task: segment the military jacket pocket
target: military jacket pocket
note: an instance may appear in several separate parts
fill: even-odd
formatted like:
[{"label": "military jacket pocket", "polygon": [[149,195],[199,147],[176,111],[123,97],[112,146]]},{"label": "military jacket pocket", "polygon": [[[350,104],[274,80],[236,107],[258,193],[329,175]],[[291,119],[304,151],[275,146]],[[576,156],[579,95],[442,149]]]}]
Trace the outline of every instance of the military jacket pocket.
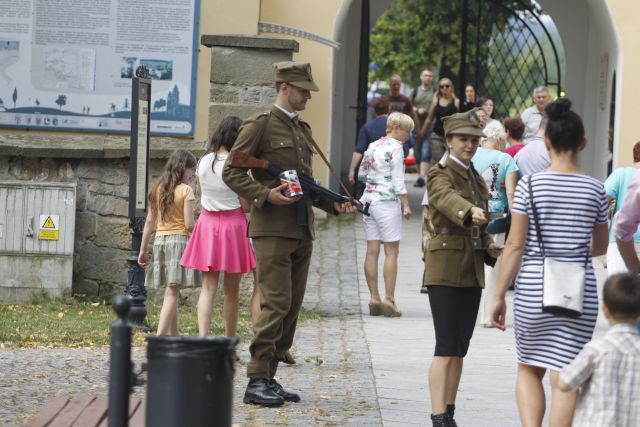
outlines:
[{"label": "military jacket pocket", "polygon": [[464,250],[464,241],[466,238],[465,236],[453,235],[446,235],[438,234],[434,238],[430,239],[428,248],[430,251],[451,250]]},{"label": "military jacket pocket", "polygon": [[294,144],[292,140],[283,138],[281,139],[272,139],[269,141],[271,149],[275,150],[287,148],[293,148]]},{"label": "military jacket pocket", "polygon": [[455,235],[442,235],[440,234],[431,239],[428,244],[427,259],[429,282],[434,284],[453,283],[459,283],[461,277],[460,266],[464,264],[465,252],[465,241],[466,237]]}]

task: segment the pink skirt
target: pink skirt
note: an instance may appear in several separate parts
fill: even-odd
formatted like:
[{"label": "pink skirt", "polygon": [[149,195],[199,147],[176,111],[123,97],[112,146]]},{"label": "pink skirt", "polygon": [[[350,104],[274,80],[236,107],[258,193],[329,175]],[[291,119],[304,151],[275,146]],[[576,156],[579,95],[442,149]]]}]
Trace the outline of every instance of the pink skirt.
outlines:
[{"label": "pink skirt", "polygon": [[184,267],[201,271],[224,271],[230,273],[247,273],[256,267],[256,259],[247,234],[248,222],[241,208],[235,210],[212,212],[202,209],[191,236],[184,251],[180,264]]}]

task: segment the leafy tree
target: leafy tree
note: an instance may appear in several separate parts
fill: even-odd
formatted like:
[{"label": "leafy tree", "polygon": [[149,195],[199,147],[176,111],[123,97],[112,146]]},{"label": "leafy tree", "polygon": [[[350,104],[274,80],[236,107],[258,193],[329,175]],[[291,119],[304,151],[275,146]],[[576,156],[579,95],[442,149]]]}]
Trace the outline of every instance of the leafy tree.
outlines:
[{"label": "leafy tree", "polygon": [[12,98],[14,105],[14,109],[16,108],[16,104],[18,96],[18,93],[17,88],[14,88],[13,95],[12,93]]},{"label": "leafy tree", "polygon": [[[435,67],[440,77],[450,77],[455,84],[459,82],[458,76],[461,59],[463,0],[394,0],[390,7],[382,14],[372,29],[370,37],[370,61],[379,65],[378,69],[370,74],[370,80],[380,79],[385,80],[393,73],[400,74],[405,81],[411,84],[419,83],[419,73],[426,66]],[[470,82],[470,76],[475,65],[472,60],[475,56],[477,45],[484,49],[490,42],[493,28],[502,26],[513,14],[507,7],[519,14],[526,14],[526,6],[537,8],[528,0],[522,3],[518,0],[486,1],[469,1],[467,58],[469,74],[465,80]],[[486,64],[480,64],[479,74],[486,74]]]},{"label": "leafy tree", "polygon": [[157,100],[156,100],[153,105],[153,110],[160,110],[164,107],[166,106],[166,100],[162,98],[161,98]]},{"label": "leafy tree", "polygon": [[67,96],[62,94],[60,94],[56,100],[55,103],[60,106],[60,111],[65,104],[66,106],[67,100]]},{"label": "leafy tree", "polygon": [[125,98],[124,102],[123,107],[124,110],[128,110],[129,108],[129,102],[128,98]]},{"label": "leafy tree", "polygon": [[38,98],[36,98],[35,101],[36,106],[40,106],[40,102]]}]

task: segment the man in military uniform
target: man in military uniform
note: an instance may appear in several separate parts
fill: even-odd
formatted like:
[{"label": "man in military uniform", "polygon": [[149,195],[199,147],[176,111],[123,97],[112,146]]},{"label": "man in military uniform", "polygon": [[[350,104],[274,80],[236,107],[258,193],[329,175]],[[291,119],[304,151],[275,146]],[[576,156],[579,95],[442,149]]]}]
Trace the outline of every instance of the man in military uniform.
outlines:
[{"label": "man in military uniform", "polygon": [[[307,195],[291,198],[281,192],[286,187],[263,170],[253,169],[251,178],[245,170],[232,166],[228,159],[223,172],[223,181],[241,197],[252,202],[249,232],[256,253],[258,284],[261,295],[261,313],[254,326],[255,334],[250,348],[251,358],[247,368],[247,375],[250,379],[244,397],[244,402],[266,406],[279,406],[286,401],[297,402],[301,398],[295,393],[286,391],[274,378],[278,363],[278,356],[289,350],[293,341],[298,315],[304,296],[314,237],[314,219],[312,205],[335,215],[345,212],[355,212],[355,208],[326,199],[311,200]],[[280,62],[275,64],[277,97],[270,111],[246,120],[241,128],[230,158],[236,150],[266,160],[287,170],[296,170],[298,174],[312,175],[312,155],[315,151],[311,141],[311,127],[299,118],[298,111],[304,110],[311,96],[310,92],[319,90],[313,79],[310,64],[295,62]]]}]

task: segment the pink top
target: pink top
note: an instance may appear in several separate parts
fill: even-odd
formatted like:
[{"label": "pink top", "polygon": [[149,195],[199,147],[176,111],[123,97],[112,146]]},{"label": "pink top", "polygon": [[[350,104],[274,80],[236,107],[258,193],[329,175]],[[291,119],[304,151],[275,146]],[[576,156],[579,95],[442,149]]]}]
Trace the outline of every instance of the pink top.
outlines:
[{"label": "pink top", "polygon": [[517,153],[526,145],[523,144],[516,144],[505,149],[505,153],[509,154],[513,159]]},{"label": "pink top", "polygon": [[615,238],[620,241],[627,242],[632,241],[634,234],[637,230],[640,223],[640,171],[637,171],[627,189],[627,193],[624,201],[619,211],[616,215],[616,221],[614,230]]}]

